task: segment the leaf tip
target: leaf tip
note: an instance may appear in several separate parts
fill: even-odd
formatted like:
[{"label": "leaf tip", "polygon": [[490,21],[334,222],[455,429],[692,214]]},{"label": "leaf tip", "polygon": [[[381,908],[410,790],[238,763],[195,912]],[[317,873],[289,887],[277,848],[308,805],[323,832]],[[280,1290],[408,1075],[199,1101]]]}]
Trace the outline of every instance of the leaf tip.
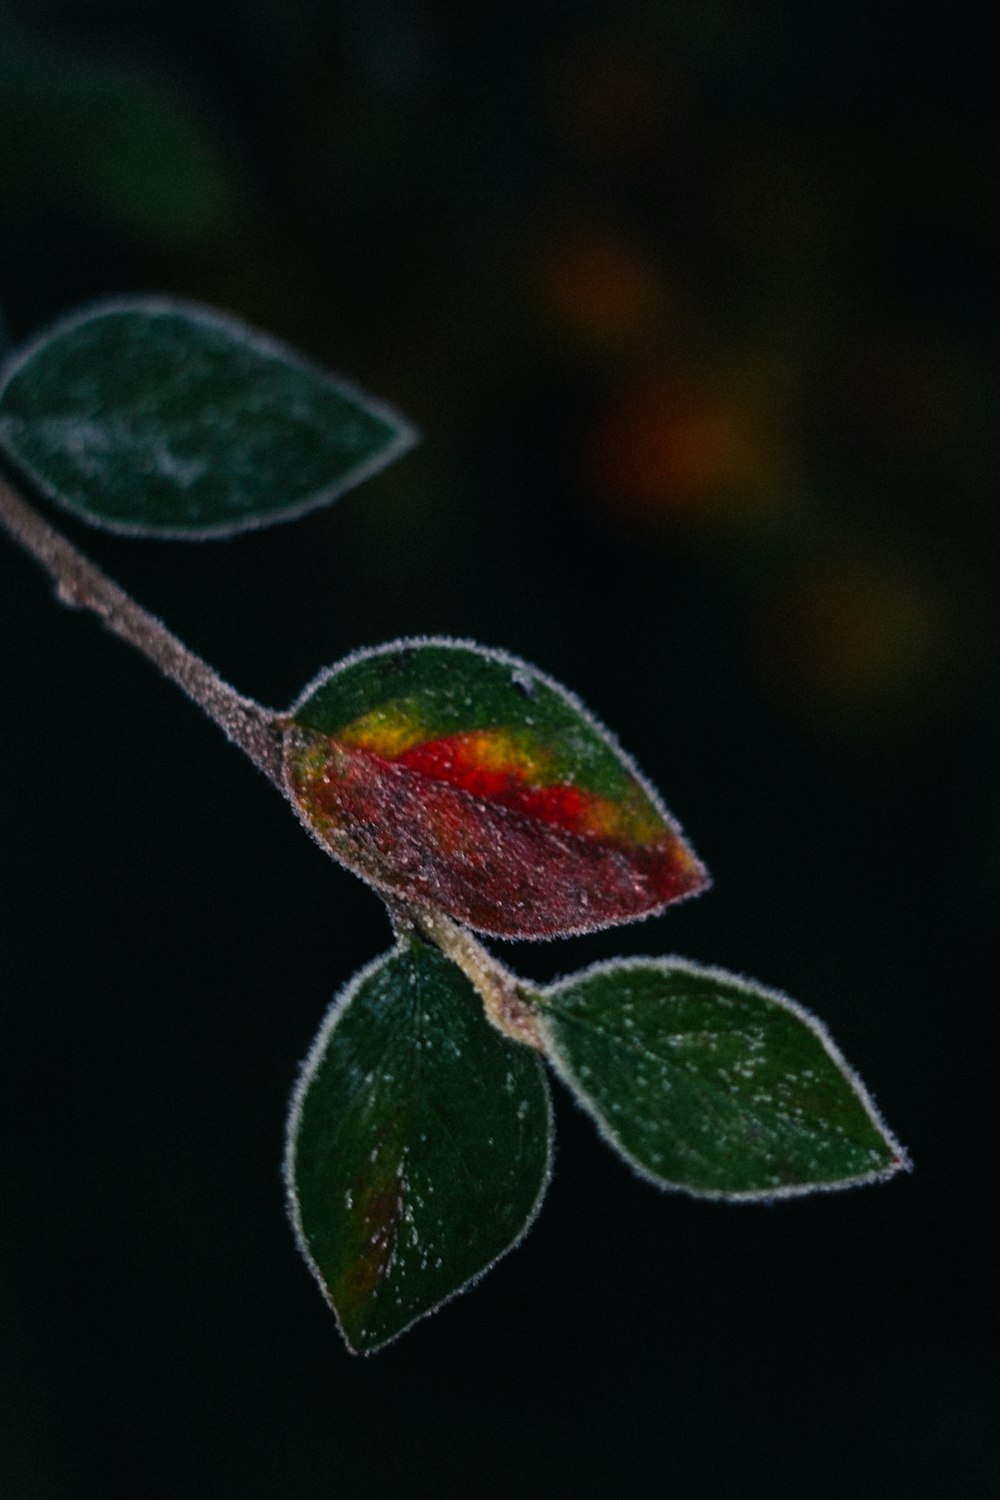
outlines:
[{"label": "leaf tip", "polygon": [[901,1173],[908,1174],[914,1172],[914,1163],[909,1153],[887,1132],[887,1138],[892,1154],[884,1174],[886,1179]]}]

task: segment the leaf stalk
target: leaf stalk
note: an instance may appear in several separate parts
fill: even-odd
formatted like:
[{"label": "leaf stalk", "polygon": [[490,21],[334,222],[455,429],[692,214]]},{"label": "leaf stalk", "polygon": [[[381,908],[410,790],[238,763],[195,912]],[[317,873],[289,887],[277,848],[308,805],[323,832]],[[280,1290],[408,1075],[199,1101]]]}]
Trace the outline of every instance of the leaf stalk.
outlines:
[{"label": "leaf stalk", "polygon": [[538,1051],[545,1051],[535,1006],[524,996],[519,979],[495,958],[464,926],[437,910],[393,903],[389,909],[395,926],[416,931],[432,942],[466,975],[481,997],[487,1018],[503,1034]]}]

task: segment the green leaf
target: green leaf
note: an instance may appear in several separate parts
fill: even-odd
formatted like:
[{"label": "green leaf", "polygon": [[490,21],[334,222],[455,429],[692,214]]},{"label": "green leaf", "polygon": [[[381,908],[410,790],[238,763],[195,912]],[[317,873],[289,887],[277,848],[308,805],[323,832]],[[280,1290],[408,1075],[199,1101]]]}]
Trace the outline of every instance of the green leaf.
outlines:
[{"label": "green leaf", "polygon": [[519,1241],[535,1217],[548,1181],[551,1149],[550,1100],[538,1053],[505,1039],[485,1018],[478,995],[464,975],[435,948],[406,943],[357,974],[329,1012],[304,1068],[290,1111],[286,1174],[292,1216],[301,1249],[326,1294],[350,1349],[372,1353],[467,1286]]},{"label": "green leaf", "polygon": [[318,677],[290,710],[285,735],[285,771],[290,795],[307,827],[337,858],[374,885],[418,905],[434,907],[479,930],[507,938],[534,938],[586,931],[646,915],[704,888],[708,878],[659,798],[605,729],[564,688],[514,656],[447,639],[415,639],[358,653]]},{"label": "green leaf", "polygon": [[883,1179],[909,1164],[904,1151],[892,1137],[864,1088],[817,1019],[788,998],[724,972],[674,959],[633,959],[600,964],[556,984],[537,997],[542,1007],[542,1031],[555,1067],[610,1142],[643,1175],[660,1185],[710,1197],[770,1199]]},{"label": "green leaf", "polygon": [[49,198],[65,212],[69,204],[117,231],[170,247],[207,248],[246,225],[248,204],[247,175],[240,158],[237,136],[213,110],[204,89],[190,90],[158,49],[82,48],[78,38],[62,37],[47,27],[45,32],[0,31],[0,188],[5,206],[21,197],[30,216]]},{"label": "green leaf", "polygon": [[0,378],[0,447],[45,492],[87,520],[118,532],[177,538],[223,535],[293,517],[325,504],[383,466],[413,443],[414,433],[396,413],[342,381],[315,368],[294,351],[218,313],[180,303],[147,301],[107,305],[89,310],[49,331],[14,360]]}]

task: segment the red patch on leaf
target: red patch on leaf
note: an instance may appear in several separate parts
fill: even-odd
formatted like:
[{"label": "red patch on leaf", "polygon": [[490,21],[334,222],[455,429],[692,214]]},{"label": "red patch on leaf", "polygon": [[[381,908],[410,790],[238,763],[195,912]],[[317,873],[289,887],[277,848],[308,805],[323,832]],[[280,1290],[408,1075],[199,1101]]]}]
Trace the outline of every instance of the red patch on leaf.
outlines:
[{"label": "red patch on leaf", "polygon": [[569,829],[577,829],[584,807],[595,800],[576,786],[561,784],[535,786],[528,783],[524,775],[508,768],[499,769],[483,764],[477,753],[475,743],[464,737],[452,737],[424,742],[395,757],[393,761],[431,779],[460,789],[473,797],[520,811],[528,816]]},{"label": "red patch on leaf", "polygon": [[424,742],[389,762],[372,751],[327,740],[322,769],[309,762],[309,748],[317,739],[305,731],[304,754],[291,756],[292,785],[305,817],[344,862],[381,887],[416,902],[435,906],[480,931],[511,938],[540,938],[633,920],[703,888],[708,877],[678,832],[666,825],[651,841],[635,842],[582,830],[581,821],[593,796],[574,785],[529,786],[514,772],[470,763],[446,741]]}]

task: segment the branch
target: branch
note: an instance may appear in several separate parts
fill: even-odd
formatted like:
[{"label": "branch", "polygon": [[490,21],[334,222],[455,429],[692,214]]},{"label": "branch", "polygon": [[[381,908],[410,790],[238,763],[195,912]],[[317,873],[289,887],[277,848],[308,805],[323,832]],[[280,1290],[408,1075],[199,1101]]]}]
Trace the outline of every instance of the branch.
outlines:
[{"label": "branch", "polygon": [[162,622],[137,603],[40,516],[4,479],[0,476],[0,523],[29,551],[54,580],[58,599],[69,607],[85,609],[96,615],[104,626],[139,651],[199,705],[233,743],[284,793],[281,759],[281,734],[276,713],[237,693],[209,664],[186,647]]},{"label": "branch", "polygon": [[[280,715],[237,693],[209,664],[186,647],[167,627],[103,573],[0,477],[0,522],[36,559],[55,582],[57,596],[65,605],[90,611],[111,631],[136,649],[188,694],[285,796],[282,768],[282,732]],[[394,921],[405,928],[418,930],[454,961],[479,991],[488,1018],[503,1033],[534,1048],[542,1049],[535,1009],[520,991],[517,979],[463,927],[442,913],[391,900],[386,901]]]}]

